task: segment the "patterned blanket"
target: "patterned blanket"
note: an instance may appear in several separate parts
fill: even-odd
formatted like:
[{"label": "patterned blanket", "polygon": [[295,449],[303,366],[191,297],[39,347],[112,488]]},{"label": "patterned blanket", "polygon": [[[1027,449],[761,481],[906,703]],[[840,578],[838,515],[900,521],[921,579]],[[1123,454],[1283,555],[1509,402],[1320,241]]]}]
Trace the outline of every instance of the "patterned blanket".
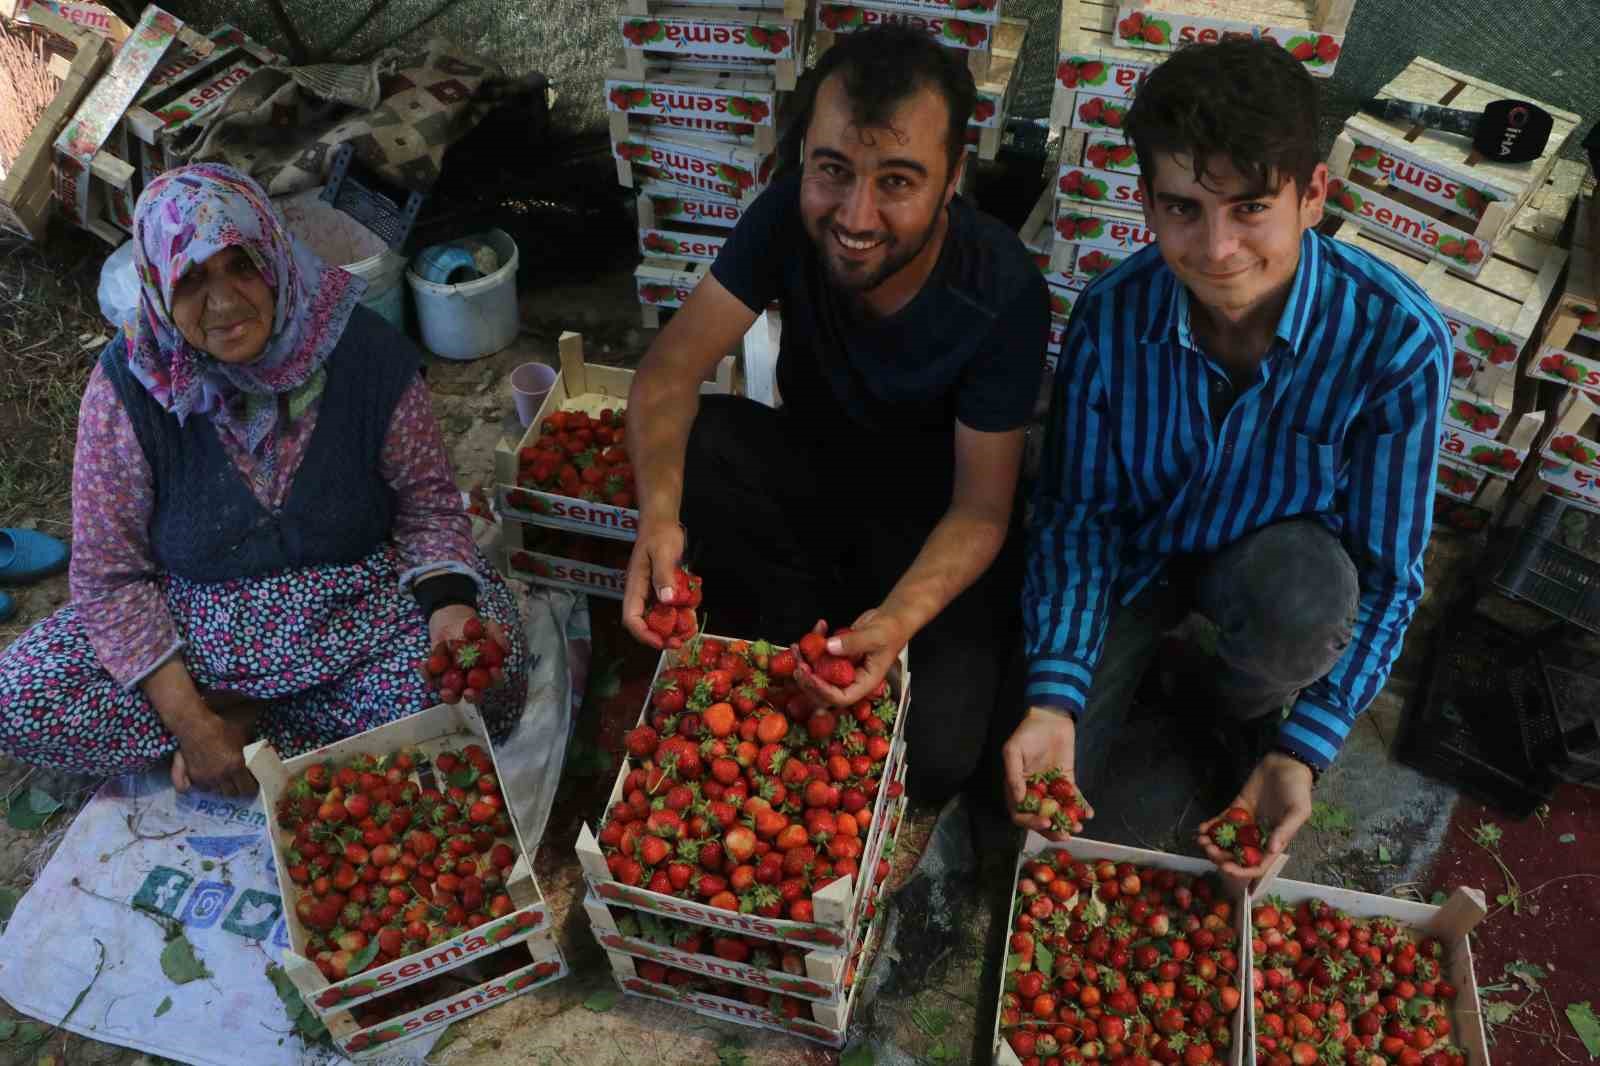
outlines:
[{"label": "patterned blanket", "polygon": [[357,159],[378,175],[412,191],[427,191],[438,178],[445,149],[470,131],[493,106],[504,87],[498,67],[458,51],[441,38],[433,38],[420,48],[389,48],[369,64],[356,66],[261,67],[240,85],[213,119],[170,146],[175,161],[223,161],[251,174],[275,197],[324,183],[330,154],[341,144],[352,144]]}]

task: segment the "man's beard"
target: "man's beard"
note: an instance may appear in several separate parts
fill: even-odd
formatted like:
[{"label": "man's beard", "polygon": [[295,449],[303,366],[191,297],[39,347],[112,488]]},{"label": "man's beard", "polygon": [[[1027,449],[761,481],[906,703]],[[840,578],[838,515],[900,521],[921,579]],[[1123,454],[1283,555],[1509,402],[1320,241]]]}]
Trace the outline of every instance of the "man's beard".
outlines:
[{"label": "man's beard", "polygon": [[[827,280],[835,289],[854,294],[863,294],[871,291],[908,265],[926,248],[937,228],[939,217],[937,212],[916,241],[902,246],[891,237],[885,236],[883,260],[878,267],[869,270],[863,269],[861,264],[848,264],[842,268],[833,248],[828,248],[822,255]],[[822,227],[821,241],[829,243],[835,242],[831,221],[825,221]]]}]

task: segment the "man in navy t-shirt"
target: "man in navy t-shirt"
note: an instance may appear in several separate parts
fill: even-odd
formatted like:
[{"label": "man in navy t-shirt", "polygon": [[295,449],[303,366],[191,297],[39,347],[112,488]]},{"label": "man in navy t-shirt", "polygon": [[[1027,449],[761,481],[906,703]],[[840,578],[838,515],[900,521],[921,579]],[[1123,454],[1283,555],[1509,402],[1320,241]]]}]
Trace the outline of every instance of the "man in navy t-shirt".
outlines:
[{"label": "man in navy t-shirt", "polygon": [[[707,616],[714,631],[792,642],[820,620],[852,631],[829,642],[834,653],[867,656],[855,682],[842,692],[803,670],[800,683],[829,704],[852,705],[877,684],[908,642],[913,679],[908,758],[912,793],[937,798],[956,789],[977,764],[1017,632],[1021,566],[1015,492],[1026,424],[1036,399],[1050,317],[1044,280],[1015,233],[956,195],[975,86],[961,59],[909,28],[887,27],[847,36],[824,56],[797,96],[796,120],[783,139],[780,177],[751,206],[706,278],[656,339],[639,369],[629,400],[629,451],[635,458],[641,518],[624,604],[624,621],[639,640],[660,646],[642,621],[647,582],[670,592],[672,568],[687,556],[705,580]],[[699,384],[773,300],[783,306],[777,410],[746,399],[698,394]]]}]

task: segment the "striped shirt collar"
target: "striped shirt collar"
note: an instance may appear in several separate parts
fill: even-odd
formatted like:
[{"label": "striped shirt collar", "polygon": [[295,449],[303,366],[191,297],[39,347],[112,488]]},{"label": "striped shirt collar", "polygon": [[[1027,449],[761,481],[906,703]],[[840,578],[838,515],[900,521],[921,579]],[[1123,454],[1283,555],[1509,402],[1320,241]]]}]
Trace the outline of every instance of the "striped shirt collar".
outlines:
[{"label": "striped shirt collar", "polygon": [[[1303,232],[1294,281],[1276,330],[1276,335],[1294,352],[1300,351],[1320,295],[1324,255],[1320,240],[1313,229]],[[1191,331],[1190,291],[1163,262],[1159,269],[1166,292],[1162,298],[1164,309],[1152,317],[1140,340],[1149,343],[1171,342],[1190,350],[1199,351]]]}]

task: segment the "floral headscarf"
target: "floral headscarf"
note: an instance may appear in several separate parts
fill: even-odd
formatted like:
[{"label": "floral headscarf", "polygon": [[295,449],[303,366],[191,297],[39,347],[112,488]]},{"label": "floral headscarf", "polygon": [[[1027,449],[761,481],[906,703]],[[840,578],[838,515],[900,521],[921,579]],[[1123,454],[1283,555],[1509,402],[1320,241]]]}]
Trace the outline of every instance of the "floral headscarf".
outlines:
[{"label": "floral headscarf", "polygon": [[[328,265],[288,232],[284,220],[261,187],[244,173],[223,164],[202,163],[171,170],[148,184],[135,208],[133,235],[136,270],[141,286],[140,300],[123,326],[130,370],[159,404],[183,422],[190,414],[203,414],[225,427],[252,453],[271,436],[277,420],[277,403],[248,401],[291,392],[314,378],[335,347],[367,283],[337,266]],[[229,365],[188,344],[171,316],[172,298],[178,282],[189,268],[234,245],[244,250],[274,293],[274,321],[264,352],[250,364]]]}]

